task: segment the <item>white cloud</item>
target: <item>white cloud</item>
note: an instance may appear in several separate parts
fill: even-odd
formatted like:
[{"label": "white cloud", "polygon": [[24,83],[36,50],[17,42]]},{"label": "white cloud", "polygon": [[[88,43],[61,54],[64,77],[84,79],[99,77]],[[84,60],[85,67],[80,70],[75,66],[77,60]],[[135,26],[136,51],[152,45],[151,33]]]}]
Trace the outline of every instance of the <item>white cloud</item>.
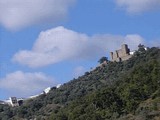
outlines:
[{"label": "white cloud", "polygon": [[117,5],[120,7],[121,7],[127,10],[127,12],[134,14],[138,14],[143,12],[155,9],[159,9],[160,5],[160,0],[115,0]]},{"label": "white cloud", "polygon": [[40,33],[40,34],[38,38],[34,44],[32,50],[22,50],[18,52],[14,55],[13,60],[14,61],[18,62],[18,63],[26,65],[30,67],[40,67],[56,63],[67,60],[81,60],[86,59],[84,60],[92,59],[96,59],[102,56],[102,55],[106,55],[106,53],[114,50],[120,48],[121,43],[122,44],[127,43],[131,49],[136,49],[139,43],[143,43],[144,41],[142,37],[136,34],[134,35],[128,35],[124,36],[116,35],[105,34],[101,35],[95,35],[91,36],[91,37],[85,34],[74,32],[76,31],[69,30],[65,28],[60,26],[61,27],[54,28]]},{"label": "white cloud", "polygon": [[41,24],[51,22],[49,23],[53,23],[57,22],[65,17],[69,8],[74,2],[76,0],[0,0],[0,24],[11,30],[17,30],[24,27],[40,23]]},{"label": "white cloud", "polygon": [[51,88],[54,84],[55,86],[54,80],[50,77],[49,77],[42,73],[25,73],[21,71],[17,71],[6,75],[6,77],[5,78],[1,78],[0,81],[0,88],[3,89],[9,93],[7,94],[14,96],[12,95],[19,97],[26,97],[32,95],[36,95],[34,94],[40,93],[46,88],[50,86]]}]

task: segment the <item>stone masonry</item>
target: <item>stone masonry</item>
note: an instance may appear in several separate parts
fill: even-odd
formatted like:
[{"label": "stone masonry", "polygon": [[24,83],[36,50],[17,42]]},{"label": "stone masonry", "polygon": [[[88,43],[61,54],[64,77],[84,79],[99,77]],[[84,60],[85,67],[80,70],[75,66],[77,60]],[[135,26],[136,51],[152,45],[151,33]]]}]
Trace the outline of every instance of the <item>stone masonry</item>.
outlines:
[{"label": "stone masonry", "polygon": [[130,49],[129,49],[127,44],[123,44],[121,47],[121,49],[117,50],[114,52],[112,52],[110,53],[111,57],[111,61],[115,61],[118,62],[127,60],[133,56],[130,54]]}]

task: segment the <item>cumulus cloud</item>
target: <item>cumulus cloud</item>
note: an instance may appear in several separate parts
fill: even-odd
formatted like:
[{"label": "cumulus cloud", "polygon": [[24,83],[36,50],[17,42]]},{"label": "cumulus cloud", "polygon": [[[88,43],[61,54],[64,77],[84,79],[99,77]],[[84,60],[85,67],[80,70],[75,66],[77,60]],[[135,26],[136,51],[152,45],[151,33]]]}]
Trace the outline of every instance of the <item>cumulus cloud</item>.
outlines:
[{"label": "cumulus cloud", "polygon": [[117,5],[120,7],[121,7],[127,10],[127,12],[134,14],[138,14],[149,10],[158,9],[160,6],[160,0],[115,0]]},{"label": "cumulus cloud", "polygon": [[136,34],[123,36],[117,35],[112,35],[108,34],[98,35],[89,36],[85,34],[76,32],[65,28],[61,26],[60,27],[54,28],[40,33],[40,34],[33,46],[32,50],[22,50],[16,53],[13,57],[13,61],[26,65],[30,67],[40,67],[56,63],[67,60],[85,60],[96,59],[102,56],[102,55],[106,55],[107,52],[120,48],[120,45],[125,43],[128,44],[131,49],[136,49],[139,43],[143,43],[144,41],[142,37]]},{"label": "cumulus cloud", "polygon": [[0,79],[0,89],[3,89],[9,93],[7,94],[14,96],[12,95],[19,97],[26,97],[32,95],[36,95],[34,94],[40,93],[46,88],[50,86],[51,87],[57,83],[54,83],[54,82],[53,78],[50,77],[45,75],[45,74],[39,72],[35,73],[25,73],[21,71],[17,71],[6,75],[6,77]]},{"label": "cumulus cloud", "polygon": [[51,22],[49,23],[54,23],[64,18],[67,14],[67,12],[69,8],[74,2],[76,0],[0,0],[0,24],[11,30],[17,30],[24,27],[40,23],[41,24]]}]

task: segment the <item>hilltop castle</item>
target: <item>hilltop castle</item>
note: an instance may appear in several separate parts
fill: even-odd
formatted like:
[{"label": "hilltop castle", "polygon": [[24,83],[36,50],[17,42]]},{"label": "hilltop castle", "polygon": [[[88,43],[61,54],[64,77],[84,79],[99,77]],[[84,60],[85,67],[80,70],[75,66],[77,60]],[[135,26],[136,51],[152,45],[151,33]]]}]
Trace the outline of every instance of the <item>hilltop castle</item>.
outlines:
[{"label": "hilltop castle", "polygon": [[112,52],[110,53],[111,57],[111,61],[115,61],[118,62],[122,61],[127,60],[132,57],[133,53],[134,52],[130,52],[130,49],[129,49],[127,44],[123,44],[121,47],[121,49],[117,50],[114,52]]}]

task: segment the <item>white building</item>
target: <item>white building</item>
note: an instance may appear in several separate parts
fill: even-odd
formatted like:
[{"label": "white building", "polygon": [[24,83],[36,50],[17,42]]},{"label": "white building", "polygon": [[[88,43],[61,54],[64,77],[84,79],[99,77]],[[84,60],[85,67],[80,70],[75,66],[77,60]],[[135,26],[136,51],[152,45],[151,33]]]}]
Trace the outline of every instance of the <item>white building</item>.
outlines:
[{"label": "white building", "polygon": [[[24,100],[33,99],[40,96],[40,95],[47,94],[48,94],[51,89],[51,87],[46,88],[42,93],[36,95],[30,96],[27,98],[21,98],[11,97],[7,100],[3,100],[5,101],[0,100],[0,104],[6,104],[12,106],[12,107],[19,106],[23,103]],[[58,84],[56,88],[58,88],[62,85],[60,83],[59,86]],[[22,103],[21,104],[21,102],[22,102]]]},{"label": "white building", "polygon": [[41,94],[29,96],[27,99],[33,99],[43,94],[41,92]]},{"label": "white building", "polygon": [[43,92],[45,93],[43,94],[48,94],[51,89],[51,87],[46,88]]},{"label": "white building", "polygon": [[10,102],[8,103],[10,103],[12,107],[19,106],[19,105],[18,101],[16,97],[10,97],[9,100]]},{"label": "white building", "polygon": [[136,51],[130,51],[130,55],[133,55],[135,52]]},{"label": "white building", "polygon": [[60,84],[59,84],[55,87],[58,88],[62,85]]}]

